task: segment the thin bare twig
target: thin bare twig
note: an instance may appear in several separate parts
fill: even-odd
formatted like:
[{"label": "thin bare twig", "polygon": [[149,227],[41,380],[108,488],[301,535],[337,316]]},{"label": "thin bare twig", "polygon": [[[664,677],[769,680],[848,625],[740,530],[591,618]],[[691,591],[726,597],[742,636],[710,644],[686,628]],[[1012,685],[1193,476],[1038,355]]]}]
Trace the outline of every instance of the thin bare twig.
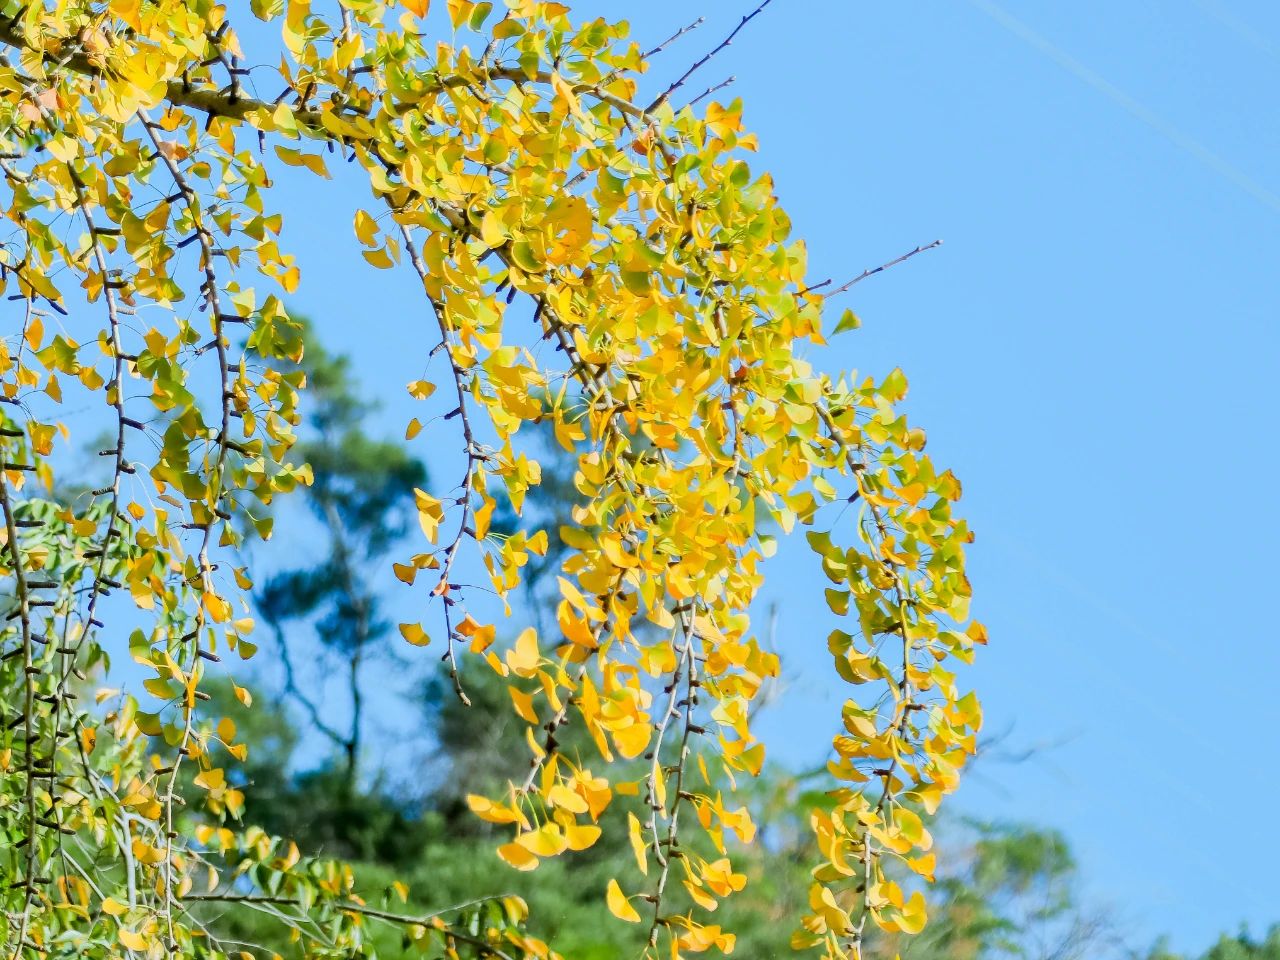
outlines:
[{"label": "thin bare twig", "polygon": [[[659,873],[652,892],[649,896],[653,910],[647,941],[650,947],[656,947],[661,929],[667,924],[662,914],[663,900],[672,860],[682,856],[678,846],[678,823],[681,804],[688,796],[684,787],[686,764],[690,755],[690,739],[697,729],[694,720],[698,701],[697,690],[699,682],[694,644],[695,637],[691,612],[681,615],[684,639],[676,669],[672,677],[668,709],[661,720],[651,747],[653,760],[648,782],[646,801],[650,807],[649,826],[653,835],[652,848],[659,865]],[[662,740],[672,720],[679,717],[683,709],[683,720],[674,767],[675,779],[669,807],[657,801],[657,784],[662,775]],[[667,818],[665,839],[659,836],[659,814]],[[684,683],[684,696],[679,700],[682,672]]]},{"label": "thin bare twig", "polygon": [[[698,19],[678,30],[665,40],[643,54],[641,58],[642,64],[661,52],[683,35],[695,29],[705,22],[705,17],[699,17]],[[597,89],[604,90],[627,71],[620,67],[611,71],[595,85]]]},{"label": "thin bare twig", "polygon": [[773,0],[764,0],[752,12],[742,17],[739,23],[720,44],[695,63],[650,104],[643,112],[648,114],[663,105],[691,76],[725,48],[731,45],[738,33],[754,18],[759,15]]},{"label": "thin bare twig", "polygon": [[[943,241],[939,239],[928,244],[920,246],[894,259],[875,267],[866,270],[856,277],[826,295],[828,299],[845,292],[858,283],[874,275],[906,261],[919,254],[942,245]],[[831,283],[831,279],[802,290],[801,293],[807,293],[821,288]]]},{"label": "thin bare twig", "polygon": [[697,28],[705,22],[705,17],[699,16],[696,20],[676,31],[676,32],[653,48],[643,54],[643,59],[647,60],[662,51],[679,38],[689,32]]},{"label": "thin bare twig", "polygon": [[731,85],[736,82],[736,76],[730,76],[725,80],[706,89],[700,94],[689,101],[685,106],[690,107],[694,106],[702,100],[714,93]]}]

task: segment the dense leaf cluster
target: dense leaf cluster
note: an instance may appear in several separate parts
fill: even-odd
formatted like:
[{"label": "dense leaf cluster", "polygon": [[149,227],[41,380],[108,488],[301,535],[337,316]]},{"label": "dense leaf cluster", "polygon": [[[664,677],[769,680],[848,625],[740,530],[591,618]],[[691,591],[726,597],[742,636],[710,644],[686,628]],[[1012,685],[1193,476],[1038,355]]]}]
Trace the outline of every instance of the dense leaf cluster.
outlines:
[{"label": "dense leaf cluster", "polygon": [[[524,903],[499,896],[466,923],[402,913],[361,893],[350,865],[304,858],[292,843],[240,822],[247,799],[233,768],[250,750],[234,722],[205,710],[209,664],[257,652],[250,595],[275,625],[304,618],[358,651],[380,630],[372,591],[353,571],[365,564],[338,533],[389,546],[378,527],[388,500],[410,497],[421,537],[391,565],[421,613],[396,626],[409,645],[441,648],[461,703],[474,669],[499,675],[525,743],[506,780],[465,798],[507,863],[523,871],[625,836],[633,862],[596,893],[653,956],[734,950],[737,934],[721,917],[749,880],[734,859],[760,836],[743,788],[765,763],[751,724],[753,702],[779,667],[749,619],[777,533],[803,524],[831,582],[825,600],[848,624],[828,638],[835,671],[851,686],[829,771],[838,784],[810,814],[810,871],[793,945],[860,957],[870,930],[916,934],[927,918],[918,879],[936,872],[926,815],[956,786],[982,717],[952,672],[986,636],[970,622],[958,480],[924,454],[925,436],[897,410],[906,378],[827,377],[801,356],[822,338],[824,302],[767,177],[751,171],[739,104],[677,105],[683,78],[646,103],[636,82],[647,60],[621,23],[578,22],[557,2],[448,0],[446,42],[432,41],[426,0],[253,0],[248,8],[202,0],[0,2],[0,168],[5,184],[0,279],[21,323],[0,345],[0,508],[9,614],[0,638],[2,938],[12,956],[227,955],[242,948],[213,928],[210,910],[270,913],[308,955],[341,956],[367,949],[373,924],[395,923],[415,949],[548,958],[552,948],[523,929]],[[410,459],[352,485],[327,487],[335,463],[372,454],[332,410],[334,435],[296,451],[305,333],[281,302],[301,281],[272,204],[272,181],[287,168],[324,178],[338,156],[364,171],[371,192],[352,241],[374,267],[413,270],[421,284],[423,376],[407,388],[423,405],[406,436],[454,451],[456,476],[428,491]],[[256,588],[248,539],[270,536],[278,497],[311,482],[335,550]],[[521,515],[543,471],[518,434],[540,423],[572,459],[575,506],[556,530]],[[54,446],[87,430],[74,411],[109,422],[104,479],[67,504],[50,498],[63,461]],[[494,645],[528,570],[556,551],[554,622],[521,626],[508,650]],[[242,44],[250,15],[275,44],[249,87]],[[115,687],[121,660],[144,675],[139,695]],[[274,70],[283,90],[270,101],[253,96]],[[349,785],[359,752],[347,737]],[[571,728],[587,749],[564,749]]]}]

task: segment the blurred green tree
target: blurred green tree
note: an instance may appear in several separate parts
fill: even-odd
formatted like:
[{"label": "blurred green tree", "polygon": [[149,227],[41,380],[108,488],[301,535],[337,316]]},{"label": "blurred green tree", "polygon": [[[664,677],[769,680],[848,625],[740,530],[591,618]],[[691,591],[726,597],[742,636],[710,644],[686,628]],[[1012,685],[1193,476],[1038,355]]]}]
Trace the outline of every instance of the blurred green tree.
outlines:
[{"label": "blurred green tree", "polygon": [[[312,727],[329,739],[345,758],[341,770],[323,773],[341,795],[352,796],[359,778],[365,720],[364,671],[391,633],[391,623],[380,615],[381,602],[364,571],[385,560],[388,549],[403,535],[412,517],[412,489],[426,485],[427,469],[398,442],[371,439],[370,416],[376,406],[363,398],[352,383],[348,358],[327,353],[307,324],[304,328],[305,350],[303,364],[309,386],[299,453],[312,469],[313,480],[300,497],[321,525],[324,541],[313,562],[276,572],[254,593],[255,608],[272,630],[279,649],[286,695],[305,710]],[[347,703],[342,711],[325,702],[324,691],[309,686],[299,670],[297,650],[302,624],[307,625],[313,642],[308,649],[333,656],[341,665]]]},{"label": "blurred green tree", "polygon": [[[1194,960],[1280,960],[1280,924],[1272,926],[1262,940],[1256,940],[1246,931],[1242,931],[1232,938],[1224,934],[1214,945],[1202,954],[1196,956]],[[1164,944],[1159,944],[1147,955],[1146,960],[1193,960],[1190,955],[1181,954],[1170,952]]]}]

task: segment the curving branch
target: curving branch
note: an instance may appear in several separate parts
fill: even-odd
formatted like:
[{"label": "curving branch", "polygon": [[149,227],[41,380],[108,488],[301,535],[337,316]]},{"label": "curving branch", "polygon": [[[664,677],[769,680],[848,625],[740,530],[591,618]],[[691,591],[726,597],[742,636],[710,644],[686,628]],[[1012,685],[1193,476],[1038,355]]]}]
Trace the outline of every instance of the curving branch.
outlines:
[{"label": "curving branch", "polygon": [[[457,403],[456,414],[461,424],[467,460],[461,495],[457,498],[462,510],[456,535],[447,547],[434,593],[442,597],[447,637],[446,657],[450,668],[450,678],[457,696],[465,706],[470,706],[471,702],[462,685],[455,647],[456,640],[451,608],[455,601],[449,595],[451,588],[449,576],[461,545],[470,532],[469,522],[471,517],[474,476],[484,460],[471,423],[463,369],[456,359],[449,337],[450,333],[443,303],[430,299],[431,306],[441,337],[438,347],[444,351],[450,366],[451,377],[455,388]],[[401,234],[412,265],[424,285],[428,282],[430,274],[418,251],[408,226],[401,224]]]},{"label": "curving branch", "polygon": [[[694,712],[698,703],[698,688],[697,659],[694,653],[694,632],[690,612],[682,615],[684,642],[677,655],[677,665],[671,679],[667,711],[655,731],[655,739],[651,747],[653,758],[647,781],[646,802],[650,807],[649,827],[652,837],[651,845],[659,866],[659,874],[648,897],[654,908],[647,941],[651,948],[657,945],[660,932],[667,922],[662,913],[663,900],[672,860],[684,856],[680,849],[678,832],[680,806],[689,798],[685,788],[686,764],[690,754],[690,739],[695,734]],[[675,761],[671,766],[675,774],[674,789],[668,793],[671,798],[667,806],[658,801],[657,781],[664,776],[661,752],[663,740],[671,722],[682,715],[682,723]],[[665,816],[667,829],[664,837],[659,836],[658,814]],[[683,699],[679,698],[683,674]]]},{"label": "curving branch", "polygon": [[[206,507],[208,515],[202,520],[193,516],[193,522],[204,525],[196,557],[202,589],[206,595],[215,594],[210,553],[214,529],[223,513],[219,505],[226,492],[225,477],[227,456],[231,446],[231,400],[230,363],[217,277],[213,266],[216,253],[214,237],[204,219],[199,196],[159,136],[160,129],[143,110],[137,116],[185,202],[198,238],[201,255],[202,286],[214,333],[214,346],[218,369],[220,428],[215,442],[217,453],[210,471],[210,499]],[[173,925],[173,843],[175,836],[173,810],[181,764],[193,731],[194,709],[184,703],[182,736],[171,768],[164,796],[165,816],[165,848],[163,900],[171,950],[176,949],[176,937]],[[206,600],[202,598],[196,609],[196,625],[192,635],[192,648],[187,669],[192,672],[200,668],[200,634],[205,624]]]},{"label": "curving branch", "polygon": [[13,960],[18,960],[23,948],[31,946],[27,941],[27,929],[39,879],[37,875],[38,841],[38,817],[35,794],[36,773],[34,759],[37,736],[35,728],[36,704],[36,688],[35,679],[38,669],[34,664],[34,638],[31,622],[31,595],[22,557],[14,505],[9,492],[6,463],[0,471],[0,510],[3,514],[9,557],[12,567],[19,614],[24,682],[24,702],[22,706],[22,722],[25,741],[23,747],[24,803],[28,825],[25,839],[26,857],[26,874],[19,882],[24,890],[23,905],[18,919]]},{"label": "curving branch", "polygon": [[[163,99],[174,106],[188,108],[215,117],[243,121],[256,114],[268,115],[274,112],[276,104],[240,95],[238,86],[233,90],[194,86],[185,80],[171,80],[166,83]],[[41,54],[47,64],[92,78],[104,77],[104,70],[82,51],[74,49],[69,53],[57,56],[46,51]],[[606,92],[600,84],[579,83],[569,85],[574,94],[590,94],[626,114],[639,118],[647,118],[648,111],[625,99]],[[535,82],[549,85],[554,72],[540,69],[531,75],[518,65],[496,65],[487,70],[488,79],[519,83]],[[342,137],[327,130],[322,121],[324,110],[295,105],[290,107],[296,123],[327,140],[340,141]],[[33,51],[44,47],[35,43],[12,21],[0,21],[0,43],[16,49]],[[441,91],[472,86],[471,77],[452,76],[437,77],[422,90],[422,97]],[[399,103],[392,109],[398,116],[415,108],[415,103]]]}]

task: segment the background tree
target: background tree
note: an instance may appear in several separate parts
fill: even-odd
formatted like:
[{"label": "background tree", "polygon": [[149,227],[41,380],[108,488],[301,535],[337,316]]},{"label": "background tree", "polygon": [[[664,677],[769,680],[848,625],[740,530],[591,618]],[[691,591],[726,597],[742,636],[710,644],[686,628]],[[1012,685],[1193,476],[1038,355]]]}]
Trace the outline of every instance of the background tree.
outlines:
[{"label": "background tree", "polygon": [[[469,707],[456,698],[447,675],[437,670],[420,685],[383,693],[381,710],[420,716],[409,739],[392,747],[376,739],[361,742],[360,768],[381,771],[391,760],[389,751],[413,757],[415,790],[369,777],[345,784],[346,752],[306,756],[299,747],[313,720],[306,705],[253,692],[254,709],[243,706],[229,681],[209,684],[212,711],[230,718],[253,749],[234,774],[245,793],[244,821],[295,839],[306,854],[342,853],[369,888],[387,888],[398,879],[448,902],[464,903],[499,888],[518,894],[531,905],[533,931],[575,957],[602,960],[641,946],[635,935],[599,917],[592,889],[608,880],[615,860],[632,856],[625,838],[603,836],[570,871],[548,863],[552,877],[514,875],[491,854],[496,830],[472,815],[465,798],[500,789],[510,771],[506,758],[521,750],[522,726],[509,708],[510,697],[498,674],[475,673],[468,681]],[[937,960],[1117,960],[1141,955],[1152,960],[1184,960],[1158,946],[1148,954],[1132,949],[1107,911],[1085,902],[1073,854],[1061,834],[1029,824],[950,820],[928,823],[945,855],[930,925],[916,938],[887,935],[871,939],[869,956]],[[750,788],[760,842],[737,853],[747,888],[721,906],[723,924],[737,932],[736,954],[766,958],[792,954],[786,919],[804,907],[809,875],[807,856],[810,810],[831,804],[822,770],[799,776],[770,766]],[[525,512],[567,524],[578,496],[562,457],[543,447],[544,482],[530,491]],[[304,332],[309,362],[335,372],[323,383],[309,375],[313,390],[355,397],[365,392],[343,357],[325,352],[312,325]],[[1196,960],[1268,960],[1275,954],[1276,934],[1261,943],[1244,934],[1223,940]],[[276,626],[302,658],[311,657],[324,642],[304,621],[289,620]],[[227,935],[288,947],[269,923],[236,920]],[[527,604],[547,603],[544,589],[555,565],[526,573]],[[570,756],[589,754],[593,747],[584,732],[568,726],[562,748]],[[301,436],[317,435],[324,406],[304,404]],[[398,531],[396,498],[380,501],[387,516],[373,526]],[[383,460],[395,464],[408,455],[401,442],[386,441]],[[377,471],[352,471],[351,484],[381,486]],[[292,556],[297,550],[271,543],[260,558],[270,567],[273,553]],[[494,528],[516,530],[519,517],[498,517]],[[1005,761],[987,751],[988,762],[1027,762],[1025,754]],[[384,948],[399,949],[399,937],[383,934]],[[323,525],[313,535],[323,543],[332,535]],[[410,905],[425,912],[433,905],[413,899]],[[278,678],[263,676],[259,683],[269,687]],[[375,504],[357,490],[355,500]],[[360,429],[374,429],[366,416]]]},{"label": "background tree", "polygon": [[1022,824],[952,824],[950,841],[962,851],[939,881],[941,895],[932,922],[918,942],[907,946],[910,955],[950,960],[978,960],[982,958],[1024,958],[1028,960],[1077,960],[1122,956],[1125,952],[1123,939],[1106,913],[1082,903],[1074,859],[1065,839],[1056,832]]},{"label": "background tree", "polygon": [[[316,336],[307,336],[303,364],[309,390],[301,410],[306,430],[296,452],[311,468],[312,480],[300,496],[324,529],[325,550],[315,563],[273,573],[253,596],[254,607],[274,632],[286,694],[305,708],[314,728],[324,734],[343,754],[345,764],[338,784],[344,794],[352,794],[358,776],[365,716],[364,674],[372,659],[389,656],[384,644],[394,625],[381,614],[381,604],[368,572],[387,565],[387,552],[403,537],[413,517],[413,490],[426,485],[426,468],[399,443],[370,439],[368,415],[375,405],[358,394],[350,380],[348,359],[329,355]],[[297,666],[285,624],[304,619],[311,623],[315,640],[312,651],[330,655],[345,677],[348,719],[342,730],[340,711],[324,699],[324,690],[309,689]],[[323,666],[312,672],[327,680],[329,671]]]},{"label": "background tree", "polygon": [[[1274,960],[1280,956],[1280,926],[1273,926],[1262,940],[1257,940],[1244,930],[1233,937],[1224,934],[1216,944],[1202,954],[1197,956],[1195,960]],[[1148,960],[1188,960],[1185,955],[1172,953],[1162,945],[1154,948],[1148,956]]]}]

